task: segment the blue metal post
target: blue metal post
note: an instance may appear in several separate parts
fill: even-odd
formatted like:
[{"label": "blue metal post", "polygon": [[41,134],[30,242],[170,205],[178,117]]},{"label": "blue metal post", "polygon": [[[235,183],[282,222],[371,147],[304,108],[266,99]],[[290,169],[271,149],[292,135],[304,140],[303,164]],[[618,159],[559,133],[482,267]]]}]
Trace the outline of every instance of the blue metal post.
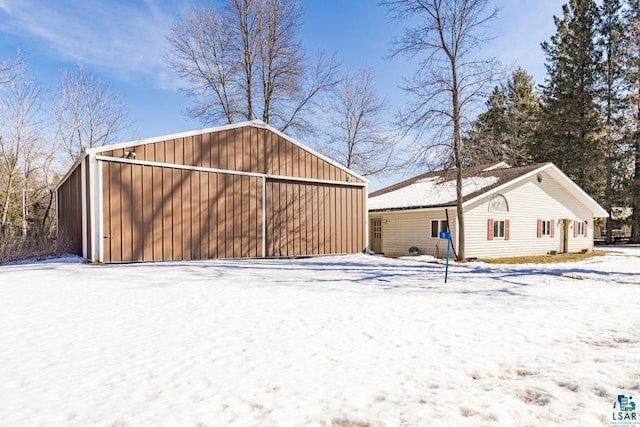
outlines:
[{"label": "blue metal post", "polygon": [[445,277],[445,285],[447,282],[448,276],[449,256],[451,239],[449,234],[447,241],[447,245],[446,258]]}]

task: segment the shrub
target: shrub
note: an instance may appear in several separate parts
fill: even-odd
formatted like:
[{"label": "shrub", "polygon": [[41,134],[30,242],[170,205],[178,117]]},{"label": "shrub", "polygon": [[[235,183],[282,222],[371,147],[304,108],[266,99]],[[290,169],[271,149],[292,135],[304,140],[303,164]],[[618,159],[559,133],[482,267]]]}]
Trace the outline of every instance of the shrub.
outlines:
[{"label": "shrub", "polygon": [[55,239],[47,233],[37,232],[24,236],[20,233],[11,232],[6,230],[0,232],[0,264],[4,263],[31,259],[38,260],[60,256],[68,252],[70,245],[61,240]]}]

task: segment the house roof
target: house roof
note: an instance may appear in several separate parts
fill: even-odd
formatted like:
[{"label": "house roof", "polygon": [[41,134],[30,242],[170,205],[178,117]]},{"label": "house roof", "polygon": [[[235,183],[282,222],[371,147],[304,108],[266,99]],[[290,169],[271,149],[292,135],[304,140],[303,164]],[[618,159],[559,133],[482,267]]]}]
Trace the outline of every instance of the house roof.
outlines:
[{"label": "house roof", "polygon": [[[536,164],[518,167],[510,167],[505,162],[494,164],[471,167],[463,169],[462,174],[463,207],[468,205],[483,197],[500,191],[506,187],[525,180],[543,171],[547,172],[566,189],[593,212],[594,217],[604,217],[608,216],[607,212],[593,199],[556,167],[551,163]],[[425,173],[371,193],[368,202],[369,211],[389,211],[423,209],[456,206],[456,171],[452,169],[444,170]]]}]

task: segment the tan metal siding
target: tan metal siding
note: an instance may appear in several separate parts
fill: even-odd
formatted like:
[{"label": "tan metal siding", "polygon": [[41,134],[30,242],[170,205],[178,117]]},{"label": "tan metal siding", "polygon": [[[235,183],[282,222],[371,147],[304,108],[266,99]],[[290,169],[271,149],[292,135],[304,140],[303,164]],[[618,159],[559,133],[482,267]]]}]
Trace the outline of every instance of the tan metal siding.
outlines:
[{"label": "tan metal siding", "polygon": [[[352,187],[267,180],[266,186],[267,210],[267,233],[266,256],[296,256],[301,255],[351,253],[364,249],[364,236],[363,230],[365,189],[361,187]],[[353,202],[360,198],[360,203]]]},{"label": "tan metal siding", "polygon": [[105,262],[202,259],[216,257],[258,257],[262,255],[262,179],[258,177],[233,176],[207,172],[193,171],[111,162],[104,162],[104,212],[105,246]]},{"label": "tan metal siding", "polygon": [[58,188],[57,193],[58,236],[63,242],[67,242],[70,246],[69,251],[74,254],[82,256],[82,184],[81,167],[79,164],[63,184]]},{"label": "tan metal siding", "polygon": [[[120,158],[125,157],[125,152],[135,152],[135,159],[211,168],[304,178],[348,181],[347,172],[314,155],[276,134],[266,129],[248,126],[164,141],[145,144],[139,146],[103,152],[103,156]],[[353,182],[363,182],[353,177]]]}]

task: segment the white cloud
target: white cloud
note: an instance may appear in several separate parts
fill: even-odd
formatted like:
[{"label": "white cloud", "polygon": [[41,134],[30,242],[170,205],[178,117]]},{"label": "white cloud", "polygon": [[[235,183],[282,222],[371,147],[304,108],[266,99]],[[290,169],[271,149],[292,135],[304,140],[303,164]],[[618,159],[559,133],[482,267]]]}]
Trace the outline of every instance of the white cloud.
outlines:
[{"label": "white cloud", "polygon": [[137,75],[152,76],[157,84],[168,85],[162,55],[166,47],[165,35],[175,16],[172,10],[164,10],[168,5],[160,4],[155,0],[131,3],[117,2],[108,2],[97,0],[72,1],[0,0],[0,15],[7,15],[0,24],[0,31],[11,34],[27,43],[35,43],[44,54],[56,59],[99,68],[126,80]]}]

